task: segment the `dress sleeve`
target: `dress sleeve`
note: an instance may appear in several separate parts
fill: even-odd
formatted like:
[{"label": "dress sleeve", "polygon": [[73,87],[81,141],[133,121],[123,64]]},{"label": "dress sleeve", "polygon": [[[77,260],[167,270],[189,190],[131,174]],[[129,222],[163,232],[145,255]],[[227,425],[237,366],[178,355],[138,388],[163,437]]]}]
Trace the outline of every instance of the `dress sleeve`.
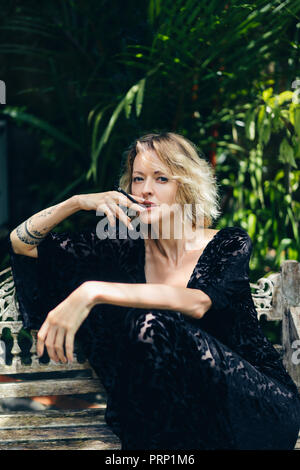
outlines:
[{"label": "dress sleeve", "polygon": [[250,292],[251,293],[249,281],[249,262],[252,250],[252,242],[250,237],[246,231],[238,227],[228,227],[220,230],[220,236],[215,238],[207,251],[203,260],[203,268],[197,282],[197,287],[208,295],[212,302],[211,310],[224,310],[232,308],[236,304],[245,300],[245,296]]},{"label": "dress sleeve", "polygon": [[20,313],[25,328],[32,329],[39,329],[50,310],[54,308],[82,283],[88,280],[102,280],[109,279],[113,274],[109,269],[112,265],[117,266],[112,260],[114,256],[113,248],[108,239],[99,240],[93,231],[85,231],[78,233],[60,233],[50,232],[38,246],[38,258],[33,258],[14,253],[9,236],[8,239],[10,259]]}]

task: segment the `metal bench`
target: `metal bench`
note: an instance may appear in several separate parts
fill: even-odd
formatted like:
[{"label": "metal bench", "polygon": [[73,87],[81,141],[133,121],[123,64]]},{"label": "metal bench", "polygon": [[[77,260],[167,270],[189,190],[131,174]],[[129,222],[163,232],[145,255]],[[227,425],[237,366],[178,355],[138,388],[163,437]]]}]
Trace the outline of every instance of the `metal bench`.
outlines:
[{"label": "metal bench", "polygon": [[[12,397],[25,397],[97,394],[100,398],[98,408],[89,408],[81,410],[8,411],[0,413],[0,450],[16,449],[61,450],[65,449],[90,450],[121,449],[120,441],[105,423],[104,416],[106,405],[106,392],[86,359],[81,357],[78,348],[72,364],[59,364],[52,361],[45,363],[36,356],[36,331],[31,331],[27,353],[22,345],[21,336],[26,334],[22,327],[11,269],[8,268],[0,273],[0,376],[9,376],[12,381],[0,383],[0,398],[5,399]],[[279,272],[260,279],[255,283],[251,283],[253,300],[260,318],[264,316],[271,321],[278,320],[282,322],[282,342],[273,346],[281,353],[284,365],[300,389],[300,264],[296,261],[283,261]],[[295,449],[300,449],[300,433]]]}]

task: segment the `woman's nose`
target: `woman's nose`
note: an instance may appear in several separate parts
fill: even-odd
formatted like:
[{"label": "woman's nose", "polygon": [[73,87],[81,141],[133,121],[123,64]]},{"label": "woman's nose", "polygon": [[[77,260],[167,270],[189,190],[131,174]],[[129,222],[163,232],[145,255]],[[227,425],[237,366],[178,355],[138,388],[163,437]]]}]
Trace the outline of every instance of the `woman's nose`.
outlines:
[{"label": "woman's nose", "polygon": [[147,180],[146,180],[142,189],[142,193],[144,198],[146,198],[149,194],[153,194],[153,190],[152,183],[149,179]]}]

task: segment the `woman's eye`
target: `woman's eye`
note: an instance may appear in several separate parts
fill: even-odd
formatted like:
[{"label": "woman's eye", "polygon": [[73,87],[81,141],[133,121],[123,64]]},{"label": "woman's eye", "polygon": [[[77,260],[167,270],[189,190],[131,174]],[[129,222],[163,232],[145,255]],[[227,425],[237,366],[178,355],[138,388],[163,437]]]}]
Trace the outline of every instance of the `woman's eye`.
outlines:
[{"label": "woman's eye", "polygon": [[[164,177],[160,176],[162,177],[158,177],[157,179],[161,179],[163,183],[164,182],[167,182],[168,180],[168,178]],[[133,182],[135,182],[143,179],[144,178],[138,177],[133,177]]]}]

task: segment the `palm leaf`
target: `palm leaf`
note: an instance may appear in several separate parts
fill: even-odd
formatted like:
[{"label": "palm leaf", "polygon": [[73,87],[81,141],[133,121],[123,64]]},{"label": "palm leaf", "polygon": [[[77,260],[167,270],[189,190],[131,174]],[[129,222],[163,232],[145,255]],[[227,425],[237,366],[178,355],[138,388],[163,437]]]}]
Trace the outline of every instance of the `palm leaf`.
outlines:
[{"label": "palm leaf", "polygon": [[138,118],[140,114],[142,109],[142,105],[144,94],[144,92],[146,80],[145,78],[141,80],[139,88],[137,93],[136,100],[136,114]]},{"label": "palm leaf", "polygon": [[72,139],[54,127],[54,126],[43,120],[23,111],[16,107],[7,107],[2,110],[0,114],[9,116],[13,119],[18,122],[22,122],[30,125],[45,132],[49,135],[61,142],[67,145],[74,150],[82,153],[82,149],[80,145]]},{"label": "palm leaf", "polygon": [[[119,103],[113,112],[109,120],[108,124],[103,133],[101,137],[98,145],[92,153],[92,163],[88,171],[87,176],[87,180],[93,175],[95,182],[97,175],[97,164],[100,153],[103,147],[107,141],[119,116],[123,109],[127,107],[126,112],[126,117],[129,118],[131,107],[128,112],[128,108],[129,104],[133,99],[138,90],[138,84],[136,84],[128,90],[125,96]],[[100,118],[97,123],[97,119],[95,125],[99,126],[99,122],[103,115],[104,109],[100,111]],[[93,131],[93,143],[95,146],[95,134]]]},{"label": "palm leaf", "polygon": [[146,76],[140,80],[129,89],[126,94],[118,104],[113,112],[105,129],[101,136],[98,146],[96,148],[96,140],[99,124],[107,107],[102,109],[95,120],[92,140],[91,165],[87,173],[86,178],[89,179],[93,176],[93,177],[96,182],[98,160],[101,152],[109,137],[123,109],[125,112],[126,119],[130,118],[133,100],[136,96],[136,113],[138,117],[141,112],[146,79],[157,72],[157,70],[164,64],[160,63],[148,72]]}]

